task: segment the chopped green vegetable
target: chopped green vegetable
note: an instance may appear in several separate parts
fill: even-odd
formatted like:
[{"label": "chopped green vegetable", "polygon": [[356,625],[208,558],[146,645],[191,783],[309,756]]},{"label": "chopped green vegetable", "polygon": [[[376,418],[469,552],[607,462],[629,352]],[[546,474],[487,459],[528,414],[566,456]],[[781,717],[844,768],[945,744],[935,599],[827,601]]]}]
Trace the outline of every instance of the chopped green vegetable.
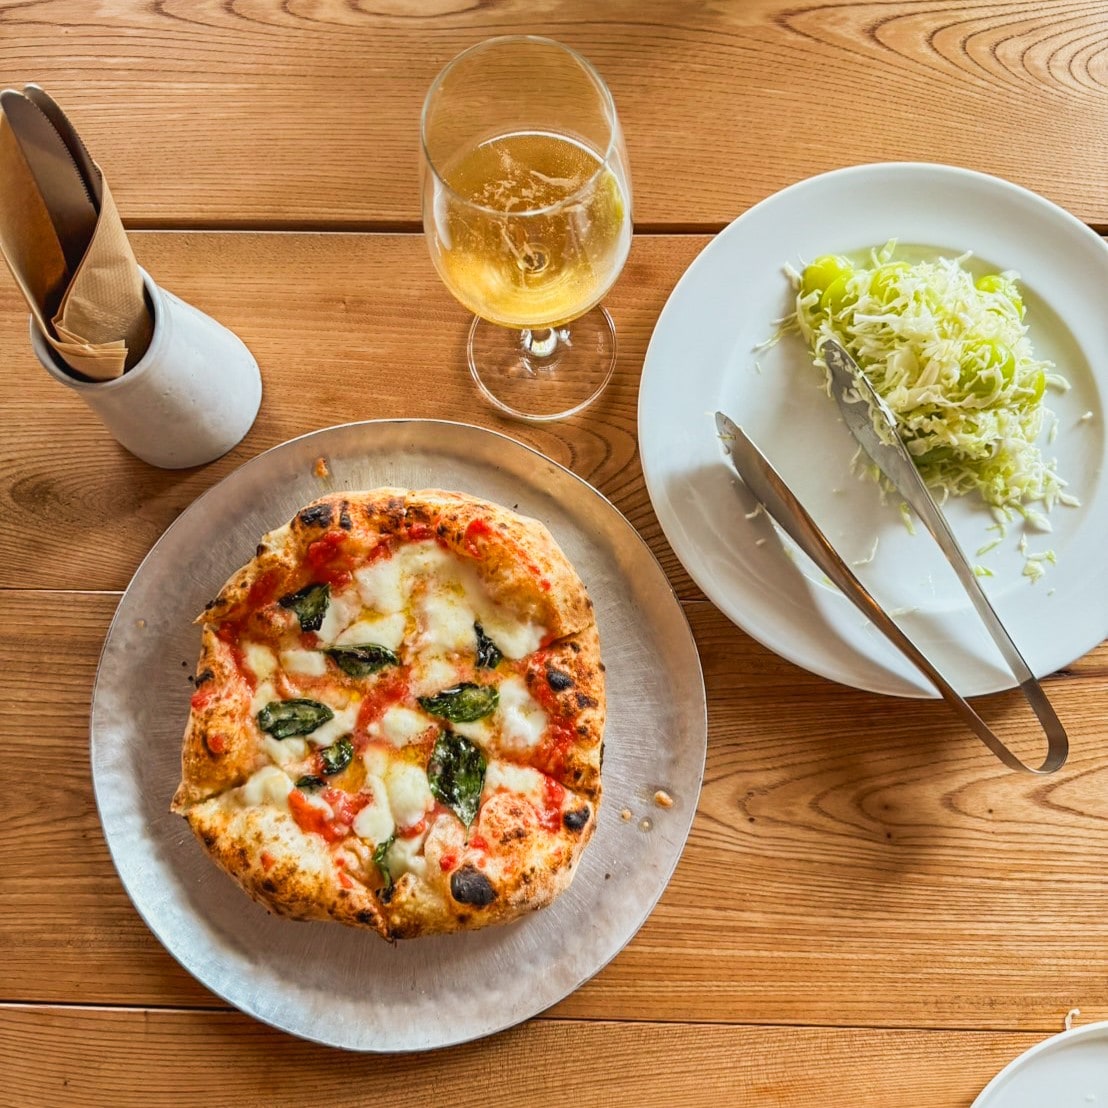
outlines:
[{"label": "chopped green vegetable", "polygon": [[386,861],[387,853],[395,841],[395,831],[388,839],[376,845],[372,855],[373,861],[386,881],[385,891],[391,891],[394,882]]},{"label": "chopped green vegetable", "polygon": [[432,696],[420,697],[419,704],[428,713],[453,722],[474,722],[491,714],[498,704],[499,696],[497,689],[492,686],[484,686],[467,682],[444,690]]},{"label": "chopped green vegetable", "polygon": [[324,723],[332,719],[334,714],[328,706],[310,699],[297,698],[281,701],[272,701],[257,713],[257,722],[260,729],[279,740],[311,733]]},{"label": "chopped green vegetable", "polygon": [[363,677],[368,676],[387,666],[399,664],[399,659],[395,653],[381,645],[373,643],[359,644],[361,645],[327,648],[324,652],[347,674],[354,677]]},{"label": "chopped green vegetable", "polygon": [[1028,502],[1042,501],[1048,509],[1061,498],[1065,483],[1035,445],[1048,414],[1042,403],[1046,386],[1068,387],[1051,364],[1035,357],[1024,321],[1025,309],[1014,272],[992,273],[976,278],[962,264],[966,257],[915,261],[894,259],[895,242],[870,252],[869,264],[855,264],[840,255],[819,257],[792,279],[797,289],[795,322],[814,353],[827,338],[834,338],[849,351],[896,417],[898,430],[927,484],[945,494],[962,495],[976,490],[989,506],[1020,508]]},{"label": "chopped green vegetable", "polygon": [[486,759],[478,747],[463,737],[447,731],[436,742],[428,767],[428,776],[432,794],[441,802],[451,808],[468,829],[477,814],[486,771]]},{"label": "chopped green vegetable", "polygon": [[305,775],[298,778],[296,782],[296,787],[302,790],[313,790],[325,787],[326,783],[322,778],[314,775]]},{"label": "chopped green vegetable", "polygon": [[278,602],[284,608],[293,610],[297,616],[302,631],[318,631],[322,625],[329,602],[330,588],[328,584],[311,584],[294,593],[281,597]]},{"label": "chopped green vegetable", "polygon": [[503,657],[502,653],[492,640],[487,635],[478,621],[474,626],[477,642],[477,668],[495,669],[500,663]]},{"label": "chopped green vegetable", "polygon": [[352,760],[354,751],[350,736],[343,736],[331,746],[320,750],[319,755],[323,773],[327,776],[331,776],[340,772],[348,766]]}]

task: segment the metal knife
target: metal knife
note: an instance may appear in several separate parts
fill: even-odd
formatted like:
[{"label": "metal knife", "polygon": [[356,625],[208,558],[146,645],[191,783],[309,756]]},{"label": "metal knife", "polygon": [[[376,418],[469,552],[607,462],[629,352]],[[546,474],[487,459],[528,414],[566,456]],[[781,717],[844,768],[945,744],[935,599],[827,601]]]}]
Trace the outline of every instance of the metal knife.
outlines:
[{"label": "metal knife", "polygon": [[715,416],[719,436],[737,473],[767,512],[857,608],[926,676],[959,716],[992,752],[1008,767],[1037,774],[1052,773],[1064,764],[1069,749],[1066,734],[1033,676],[1031,680],[1045,709],[1046,718],[1022,681],[1021,687],[1046,730],[1048,741],[1047,755],[1039,767],[1028,766],[1012,752],[902,631],[856,577],[768,460],[737,424],[720,411]]}]

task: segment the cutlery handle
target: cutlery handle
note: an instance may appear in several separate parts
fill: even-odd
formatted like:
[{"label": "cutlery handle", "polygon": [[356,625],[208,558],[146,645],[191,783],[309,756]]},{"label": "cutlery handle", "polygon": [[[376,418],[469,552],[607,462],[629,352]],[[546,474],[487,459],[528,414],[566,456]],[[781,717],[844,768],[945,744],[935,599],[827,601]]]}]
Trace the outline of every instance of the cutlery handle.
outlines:
[{"label": "cutlery handle", "polygon": [[962,696],[954,689],[868,592],[768,461],[739,427],[729,423],[725,443],[744,482],[770,515],[840,590],[933,684],[940,694],[981,741],[1009,768],[1037,774],[1051,774],[1064,764],[1068,755],[1068,737],[1039,684],[1028,669],[1029,680],[1020,681],[1019,687],[1032,708],[1046,735],[1048,747],[1044,760],[1036,767],[1028,765],[1012,752]]}]

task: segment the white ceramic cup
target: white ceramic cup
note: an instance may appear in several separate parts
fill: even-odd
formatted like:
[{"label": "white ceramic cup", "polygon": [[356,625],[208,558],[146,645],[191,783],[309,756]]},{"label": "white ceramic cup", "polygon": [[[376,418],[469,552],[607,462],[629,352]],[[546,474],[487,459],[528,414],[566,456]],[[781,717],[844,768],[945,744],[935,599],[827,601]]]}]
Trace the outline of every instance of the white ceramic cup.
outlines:
[{"label": "white ceramic cup", "polygon": [[153,314],[153,337],[142,360],[120,377],[109,381],[84,381],[66,371],[32,318],[30,326],[31,342],[38,360],[55,379],[79,394],[121,445],[145,462],[166,469],[186,468],[213,461],[235,446],[249,431],[259,410],[262,388],[258,364],[241,339],[220,323],[155,284],[146,271],[141,271]]}]

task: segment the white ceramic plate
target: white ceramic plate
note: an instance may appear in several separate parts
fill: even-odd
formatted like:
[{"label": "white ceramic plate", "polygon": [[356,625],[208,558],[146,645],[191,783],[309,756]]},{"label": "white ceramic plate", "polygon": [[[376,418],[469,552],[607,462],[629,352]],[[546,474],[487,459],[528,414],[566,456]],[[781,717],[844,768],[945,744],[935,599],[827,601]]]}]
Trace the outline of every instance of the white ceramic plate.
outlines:
[{"label": "white ceramic plate", "polygon": [[1051,535],[1027,531],[1028,552],[1055,551],[1059,563],[1035,584],[1022,573],[1025,561],[1017,546],[1025,525],[1012,525],[1002,546],[980,557],[975,554],[991,538],[989,512],[975,496],[952,502],[945,509],[964,550],[995,574],[983,580],[987,593],[1037,676],[1053,672],[1086,652],[1108,633],[1108,483],[1104,481],[1105,389],[1108,384],[1108,249],[1098,235],[1042,197],[994,177],[940,165],[895,163],[851,167],[803,181],[757,204],[713,240],[679,281],[658,321],[645,361],[638,415],[640,449],[649,493],[666,536],[693,579],[734,622],[774,651],[813,672],[858,688],[895,695],[936,696],[930,685],[806,560],[790,551],[764,517],[746,518],[754,503],[725,460],[712,423],[715,409],[726,411],[757,442],[873,594],[964,696],[1010,688],[1015,683],[941,553],[922,528],[910,535],[893,503],[883,504],[876,484],[856,478],[849,468],[856,447],[797,335],[756,353],[792,307],[793,293],[782,268],[828,253],[853,253],[892,239],[957,256],[970,249],[976,266],[1019,271],[1036,353],[1054,361],[1073,387],[1066,393],[1048,392],[1047,403],[1060,420],[1055,443],[1042,445],[1083,505],[1053,509]]},{"label": "white ceramic plate", "polygon": [[1063,1032],[1034,1046],[1003,1069],[986,1087],[973,1103],[973,1108],[1094,1108],[1108,1104],[1108,1022],[1100,1022]]},{"label": "white ceramic plate", "polygon": [[[706,747],[705,693],[697,651],[686,619],[659,565],[623,515],[589,485],[545,457],[502,435],[460,423],[394,419],[329,428],[283,444],[249,461],[189,507],[154,546],[122,598],[105,643],[93,695],[91,757],[97,806],[114,863],[135,906],[164,946],[203,984],[245,1012],[296,1035],[348,1049],[381,1052],[431,1049],[486,1035],[529,1017],[564,997],[609,961],[633,937],[664,890],[684,845],[698,800]],[[183,820],[168,810],[180,773],[180,749],[200,636],[191,620],[233,571],[252,556],[257,539],[323,493],[386,486],[465,490],[544,520],[584,580],[594,601],[607,675],[604,792],[597,828],[571,886],[552,906],[509,925],[388,945],[373,933],[329,923],[305,923],[274,917],[250,900],[203,852]],[[677,801],[666,810],[652,802],[661,787]],[[319,479],[313,463],[326,456],[332,476]],[[636,814],[632,822],[619,818],[624,807]]]}]

